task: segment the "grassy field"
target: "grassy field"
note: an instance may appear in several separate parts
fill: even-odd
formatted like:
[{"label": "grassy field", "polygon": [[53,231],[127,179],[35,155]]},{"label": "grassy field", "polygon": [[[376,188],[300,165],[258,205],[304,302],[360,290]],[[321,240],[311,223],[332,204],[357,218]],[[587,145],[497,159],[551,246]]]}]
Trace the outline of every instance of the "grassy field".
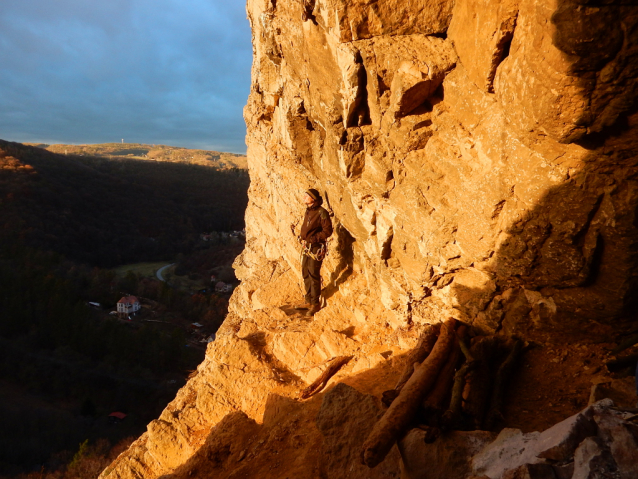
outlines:
[{"label": "grassy field", "polygon": [[[188,276],[178,276],[174,273],[176,266],[174,265],[163,271],[163,276],[166,281],[175,288],[191,293],[210,286],[209,282],[204,279],[191,280]],[[171,262],[155,262],[151,263],[139,263],[124,265],[118,267],[114,269],[118,277],[123,277],[130,271],[143,277],[156,278],[156,271],[165,266],[171,264]]]},{"label": "grassy field", "polygon": [[193,280],[188,277],[188,275],[179,276],[175,274],[176,264],[164,270],[163,275],[164,279],[171,285],[177,289],[191,293],[197,292],[199,289],[210,287],[210,281],[208,281],[204,278]]},{"label": "grassy field", "polygon": [[123,277],[130,271],[143,277],[156,277],[156,273],[158,269],[172,263],[170,262],[154,262],[150,263],[139,263],[123,265],[113,269],[119,277]]}]

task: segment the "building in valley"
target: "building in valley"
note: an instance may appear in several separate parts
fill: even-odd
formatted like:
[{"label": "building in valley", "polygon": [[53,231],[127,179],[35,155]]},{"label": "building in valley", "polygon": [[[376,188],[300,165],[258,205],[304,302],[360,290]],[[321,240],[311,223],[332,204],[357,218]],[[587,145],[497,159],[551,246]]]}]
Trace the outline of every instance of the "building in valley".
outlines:
[{"label": "building in valley", "polygon": [[118,316],[123,317],[128,316],[137,312],[141,309],[140,302],[138,298],[131,295],[122,297],[117,304],[117,310]]}]

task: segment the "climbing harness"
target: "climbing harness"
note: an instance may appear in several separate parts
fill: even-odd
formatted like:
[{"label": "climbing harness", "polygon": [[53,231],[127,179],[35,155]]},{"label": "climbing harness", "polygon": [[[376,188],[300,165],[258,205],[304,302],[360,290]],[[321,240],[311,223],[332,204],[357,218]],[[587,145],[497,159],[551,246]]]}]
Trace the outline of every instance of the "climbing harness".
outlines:
[{"label": "climbing harness", "polygon": [[301,240],[302,248],[302,254],[311,258],[316,261],[322,261],[326,257],[328,252],[327,248],[326,243],[319,243],[320,245],[319,249],[313,253],[312,250],[312,244]]}]

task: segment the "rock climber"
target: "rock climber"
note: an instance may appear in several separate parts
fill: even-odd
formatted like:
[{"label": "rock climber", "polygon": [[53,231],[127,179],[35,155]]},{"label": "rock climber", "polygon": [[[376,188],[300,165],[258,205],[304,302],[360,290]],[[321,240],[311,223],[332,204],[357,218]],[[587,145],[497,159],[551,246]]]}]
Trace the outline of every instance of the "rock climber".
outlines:
[{"label": "rock climber", "polygon": [[[305,294],[305,302],[297,307],[297,309],[308,309],[306,316],[312,316],[321,309],[320,299],[321,289],[321,280],[320,269],[327,250],[326,240],[333,234],[332,223],[328,211],[322,207],[323,199],[317,189],[308,189],[303,198],[303,202],[306,206],[306,210],[298,239],[303,248],[303,256],[301,265]],[[295,235],[295,225],[291,224],[291,230]]]}]

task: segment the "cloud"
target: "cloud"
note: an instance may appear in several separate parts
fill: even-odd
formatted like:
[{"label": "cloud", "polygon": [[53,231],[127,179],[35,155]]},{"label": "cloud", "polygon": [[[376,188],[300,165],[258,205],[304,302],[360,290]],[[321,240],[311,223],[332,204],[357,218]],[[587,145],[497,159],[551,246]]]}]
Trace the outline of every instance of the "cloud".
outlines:
[{"label": "cloud", "polygon": [[0,15],[0,138],[17,141],[39,141],[69,143],[87,143],[125,140],[131,142],[162,143],[243,152],[245,131],[242,110],[249,92],[251,55],[250,32],[243,2],[229,2],[225,0],[110,0],[106,2],[88,2],[81,0],[4,0]]}]

